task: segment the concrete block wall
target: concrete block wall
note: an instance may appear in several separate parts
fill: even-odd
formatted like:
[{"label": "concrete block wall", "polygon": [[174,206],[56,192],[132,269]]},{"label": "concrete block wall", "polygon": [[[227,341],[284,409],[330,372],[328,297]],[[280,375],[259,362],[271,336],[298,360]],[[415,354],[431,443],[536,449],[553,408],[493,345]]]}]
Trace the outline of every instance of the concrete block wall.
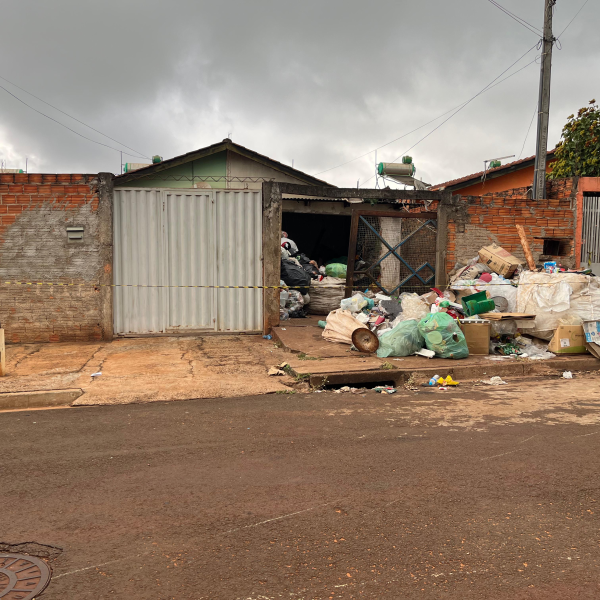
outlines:
[{"label": "concrete block wall", "polygon": [[[528,190],[511,190],[492,195],[464,197],[458,199],[458,203],[448,220],[448,238],[446,252],[446,271],[452,270],[457,262],[463,263],[476,256],[480,248],[491,243],[496,243],[525,262],[525,258],[515,225],[519,224],[524,227],[534,259],[538,264],[547,260],[555,260],[565,266],[571,267],[575,266],[575,242],[576,204],[575,197],[577,189],[576,180],[568,179],[549,183],[547,200],[535,201],[521,194]],[[564,256],[544,254],[544,239],[556,239],[563,240]]]},{"label": "concrete block wall", "polygon": [[[101,221],[110,217],[112,211],[101,211],[100,195],[101,179],[98,175],[68,174],[0,174],[0,324],[4,328],[7,341],[15,343],[34,342],[87,341],[99,340],[107,336],[105,308],[106,290],[102,290],[98,284],[107,280],[112,268],[111,249],[102,238],[107,226]],[[79,242],[68,242],[66,229],[70,226],[84,227],[83,240]],[[17,281],[32,285],[7,284],[8,281]]]}]

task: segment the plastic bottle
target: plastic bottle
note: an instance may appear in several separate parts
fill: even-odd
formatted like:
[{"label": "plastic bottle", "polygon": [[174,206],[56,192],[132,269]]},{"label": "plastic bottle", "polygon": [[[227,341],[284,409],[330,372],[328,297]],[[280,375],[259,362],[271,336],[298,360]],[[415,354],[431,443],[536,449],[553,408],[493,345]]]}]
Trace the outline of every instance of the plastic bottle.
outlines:
[{"label": "plastic bottle", "polygon": [[438,375],[434,375],[430,380],[428,385],[431,386],[435,386],[440,378],[440,376]]}]

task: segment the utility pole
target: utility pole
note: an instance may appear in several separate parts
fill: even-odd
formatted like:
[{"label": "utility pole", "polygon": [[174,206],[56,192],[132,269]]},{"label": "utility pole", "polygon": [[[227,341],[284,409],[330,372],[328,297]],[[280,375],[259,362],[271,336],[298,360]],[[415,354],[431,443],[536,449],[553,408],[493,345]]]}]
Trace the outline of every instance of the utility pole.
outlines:
[{"label": "utility pole", "polygon": [[533,187],[533,199],[539,200],[546,198],[546,168],[550,99],[552,51],[554,40],[552,32],[552,24],[553,10],[556,0],[545,0],[543,37],[542,44],[542,54],[540,78],[537,135],[535,165]]}]

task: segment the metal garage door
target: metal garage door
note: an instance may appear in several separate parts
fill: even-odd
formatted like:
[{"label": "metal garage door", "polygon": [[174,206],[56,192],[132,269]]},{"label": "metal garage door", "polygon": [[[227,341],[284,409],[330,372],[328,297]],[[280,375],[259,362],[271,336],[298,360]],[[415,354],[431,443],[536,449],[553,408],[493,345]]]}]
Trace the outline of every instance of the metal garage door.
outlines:
[{"label": "metal garage door", "polygon": [[260,331],[262,327],[262,289],[219,289],[213,286],[260,286],[262,282],[262,204],[260,191],[155,190],[151,189],[117,189],[114,193],[114,323],[116,334],[170,333],[185,331]]}]

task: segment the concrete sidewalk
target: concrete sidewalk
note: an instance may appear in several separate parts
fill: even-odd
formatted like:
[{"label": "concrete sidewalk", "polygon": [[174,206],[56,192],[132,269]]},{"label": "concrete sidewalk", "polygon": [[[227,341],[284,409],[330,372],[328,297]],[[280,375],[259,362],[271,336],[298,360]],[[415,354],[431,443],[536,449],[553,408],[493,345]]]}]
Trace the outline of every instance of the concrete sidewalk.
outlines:
[{"label": "concrete sidewalk", "polygon": [[568,355],[558,355],[548,360],[537,360],[492,356],[472,356],[459,360],[434,358],[428,359],[419,356],[379,358],[375,355],[363,354],[351,350],[349,345],[333,343],[324,340],[316,318],[289,320],[273,330],[274,337],[288,353],[287,361],[295,375],[306,380],[313,386],[328,385],[351,385],[360,386],[365,384],[388,383],[398,386],[410,380],[416,383],[425,382],[436,374],[445,377],[450,375],[457,381],[487,379],[493,376],[510,377],[537,376],[568,371],[592,372],[600,370],[600,361],[590,354]]},{"label": "concrete sidewalk", "polygon": [[[232,335],[226,336],[134,338],[118,339],[109,343],[69,343],[14,345],[7,346],[7,376],[0,378],[0,393],[82,389],[83,393],[72,405],[119,404],[138,402],[241,396],[290,390],[284,383],[294,383],[291,377],[269,377],[266,370],[290,357],[274,343],[259,336]],[[91,378],[92,373],[102,372],[101,376]]]}]

